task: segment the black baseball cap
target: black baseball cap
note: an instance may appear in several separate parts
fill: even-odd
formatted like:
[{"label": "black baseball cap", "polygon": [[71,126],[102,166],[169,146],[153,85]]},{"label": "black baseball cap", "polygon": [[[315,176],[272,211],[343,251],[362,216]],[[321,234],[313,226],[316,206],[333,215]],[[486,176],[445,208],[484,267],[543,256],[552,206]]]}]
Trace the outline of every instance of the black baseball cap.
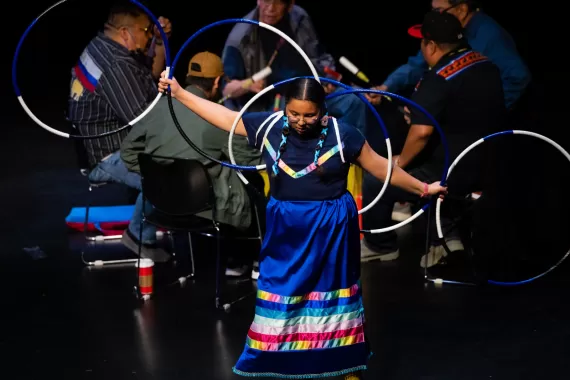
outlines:
[{"label": "black baseball cap", "polygon": [[463,27],[457,18],[448,12],[430,11],[425,16],[422,24],[413,26],[408,29],[408,34],[413,37],[423,39],[431,40],[440,43],[458,43],[465,40]]}]

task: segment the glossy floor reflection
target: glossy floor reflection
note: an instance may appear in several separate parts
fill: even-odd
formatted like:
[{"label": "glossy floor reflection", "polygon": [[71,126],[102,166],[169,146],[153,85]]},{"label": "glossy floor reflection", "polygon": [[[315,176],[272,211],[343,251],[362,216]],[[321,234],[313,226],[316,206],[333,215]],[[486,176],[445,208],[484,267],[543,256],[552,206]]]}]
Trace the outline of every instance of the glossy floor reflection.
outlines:
[{"label": "glossy floor reflection", "polygon": [[[1,349],[4,360],[3,372],[13,374],[5,378],[34,379],[45,375],[66,379],[235,379],[231,368],[241,351],[254,309],[253,296],[233,306],[230,313],[214,311],[213,257],[207,240],[198,241],[197,277],[182,288],[177,285],[165,286],[187,272],[188,267],[184,257],[179,257],[177,265],[167,264],[156,269],[155,297],[145,303],[138,302],[132,295],[135,272],[131,265],[95,269],[82,266],[72,238],[72,248],[67,254],[36,260],[23,256],[2,266],[2,284],[3,288]],[[568,282],[559,270],[547,280],[522,288],[442,286],[427,285],[422,280],[421,271],[405,258],[396,263],[387,264],[371,263],[362,266],[369,339],[375,352],[366,379],[564,379],[568,347],[570,310],[567,305]],[[255,289],[255,284],[247,280],[238,284],[229,284],[226,290],[233,296],[243,295]],[[123,247],[108,244],[91,252],[96,255],[129,256]],[[412,231],[407,231],[408,242],[417,242]],[[406,251],[410,257],[415,244],[406,244]]]}]

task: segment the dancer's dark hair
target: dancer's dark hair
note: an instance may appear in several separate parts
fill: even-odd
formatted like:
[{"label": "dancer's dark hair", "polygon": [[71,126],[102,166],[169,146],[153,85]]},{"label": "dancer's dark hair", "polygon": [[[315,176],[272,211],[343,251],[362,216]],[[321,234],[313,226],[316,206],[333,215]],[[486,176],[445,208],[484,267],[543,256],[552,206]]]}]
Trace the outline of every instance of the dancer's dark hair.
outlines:
[{"label": "dancer's dark hair", "polygon": [[[320,110],[320,122],[316,123],[322,127],[318,142],[315,151],[313,163],[317,166],[317,174],[322,175],[323,171],[318,162],[322,147],[328,133],[328,117],[325,100],[326,94],[322,84],[313,78],[298,78],[291,82],[288,86],[285,93],[285,104],[287,105],[293,99],[305,101],[310,101],[316,104]],[[272,175],[276,177],[279,172],[279,164],[281,156],[286,151],[287,140],[290,133],[290,128],[288,118],[285,114],[283,117],[284,122],[282,130],[282,138],[272,170]]]}]

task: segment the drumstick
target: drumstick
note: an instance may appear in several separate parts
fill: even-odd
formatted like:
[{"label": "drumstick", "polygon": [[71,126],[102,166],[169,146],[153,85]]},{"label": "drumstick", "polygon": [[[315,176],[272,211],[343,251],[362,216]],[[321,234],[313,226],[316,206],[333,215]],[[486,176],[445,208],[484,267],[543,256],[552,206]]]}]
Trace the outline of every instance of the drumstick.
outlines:
[{"label": "drumstick", "polygon": [[276,46],[275,50],[270,59],[267,65],[268,66],[270,67],[274,61],[277,56],[279,49],[281,48],[285,41],[282,37],[278,42]]},{"label": "drumstick", "polygon": [[345,68],[360,79],[367,83],[371,82],[370,81],[366,75],[356,66],[346,58],[347,57],[342,56],[339,61]]},{"label": "drumstick", "polygon": [[[347,57],[342,56],[339,61],[344,67],[359,78],[367,83],[369,83],[369,79],[367,77],[364,73],[360,71],[361,70],[346,58]],[[388,100],[392,102],[392,98],[386,95],[380,95],[382,96]]]}]

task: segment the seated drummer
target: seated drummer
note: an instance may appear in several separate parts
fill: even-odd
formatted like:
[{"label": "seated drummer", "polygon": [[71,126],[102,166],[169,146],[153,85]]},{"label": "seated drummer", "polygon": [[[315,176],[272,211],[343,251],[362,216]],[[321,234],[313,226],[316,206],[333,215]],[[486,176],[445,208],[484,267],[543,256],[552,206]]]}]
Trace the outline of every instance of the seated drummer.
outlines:
[{"label": "seated drummer", "polygon": [[[201,156],[182,138],[171,117],[167,98],[163,97],[145,118],[138,122],[123,141],[121,148],[121,158],[129,172],[140,177],[138,154],[142,152],[160,156],[201,160],[208,168],[208,172],[212,179],[216,201],[217,221],[225,225],[231,226],[242,232],[248,229],[253,223],[252,207],[250,199],[243,184],[233,169],[219,165],[212,165],[210,161]],[[212,157],[229,162],[228,143],[228,133],[215,128],[174,99],[173,106],[180,123],[185,132],[198,147]],[[211,100],[216,101],[222,97],[219,84],[224,74],[221,58],[213,53],[203,52],[197,54],[190,60],[186,80],[186,89],[196,95]],[[246,138],[235,136],[233,150],[236,162],[242,165],[258,165],[262,162],[260,152],[249,147]],[[123,237],[123,243],[137,254],[139,237],[141,233],[140,224],[143,202],[142,195],[138,196],[135,207],[135,212],[127,230]],[[156,229],[153,225],[145,224],[142,231],[143,253],[154,254],[151,258],[155,261],[168,261],[164,254],[159,256],[145,244],[155,236]],[[207,218],[211,218],[211,212],[207,211],[198,215]],[[153,206],[146,202],[145,209],[150,210]]]},{"label": "seated drummer", "polygon": [[[449,164],[467,147],[477,140],[489,134],[503,129],[506,113],[500,70],[489,59],[472,49],[465,39],[465,31],[457,18],[446,12],[432,11],[426,14],[422,28],[410,29],[411,36],[421,39],[421,51],[431,70],[427,71],[417,85],[411,99],[435,118],[443,130],[449,147]],[[445,151],[432,121],[417,109],[406,107],[407,121],[410,126],[401,154],[393,158],[395,163],[420,180],[430,183],[441,179],[445,164]],[[363,215],[363,229],[378,229],[392,225],[391,214],[396,201],[418,202],[418,199],[389,186],[385,194],[375,206]],[[463,158],[450,178],[449,193],[466,194],[476,190],[483,153],[479,148]],[[394,260],[399,257],[399,252],[396,231],[379,234],[367,234],[363,240],[361,254],[361,261],[381,260],[385,261]],[[363,189],[363,204],[369,204],[378,193],[383,184],[365,173]],[[422,257],[419,265],[429,267],[438,263],[446,254],[442,247],[432,246],[427,256]],[[461,241],[456,235],[447,235],[446,241],[451,251],[464,250]],[[444,230],[448,221],[441,218]]]},{"label": "seated drummer", "polygon": [[[226,74],[229,79],[228,83],[222,84],[224,96],[230,97],[223,103],[229,108],[238,111],[257,93],[267,86],[294,77],[312,75],[308,65],[294,47],[274,32],[251,24],[240,23],[235,25],[227,39],[222,57]],[[257,6],[243,18],[257,20],[272,26],[290,36],[301,48],[315,65],[319,76],[327,76],[325,68],[335,71],[335,59],[326,52],[319,40],[310,17],[304,9],[296,5],[294,0],[257,0]],[[327,107],[330,115],[344,120],[363,132],[366,124],[366,104],[355,95],[351,94],[334,98]],[[279,106],[275,107],[275,98],[283,89],[277,88],[257,100],[247,111],[271,111],[275,108],[281,109],[285,106],[282,95]],[[256,82],[249,86],[244,86],[246,80],[269,65],[272,72],[266,79]]]}]

